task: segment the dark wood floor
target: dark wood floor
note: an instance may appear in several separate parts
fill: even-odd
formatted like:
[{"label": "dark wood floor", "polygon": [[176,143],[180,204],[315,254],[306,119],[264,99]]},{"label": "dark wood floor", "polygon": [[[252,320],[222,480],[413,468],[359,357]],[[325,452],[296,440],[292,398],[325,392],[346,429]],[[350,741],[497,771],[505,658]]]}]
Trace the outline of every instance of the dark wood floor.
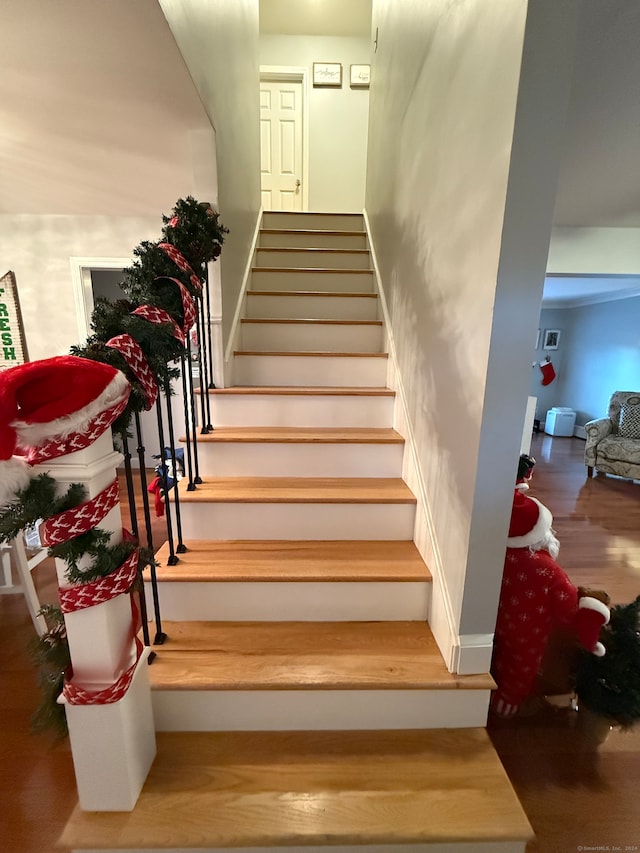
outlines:
[{"label": "dark wood floor", "polygon": [[[625,733],[614,730],[599,749],[590,748],[575,727],[575,713],[551,710],[526,719],[489,724],[489,732],[538,838],[527,847],[527,853],[568,853],[588,849],[640,851],[640,809],[637,792],[640,779],[640,729]],[[558,560],[575,584],[606,589],[614,603],[627,603],[640,594],[640,484],[601,475],[587,481],[583,462],[584,442],[574,438],[552,437],[541,434],[534,437],[531,451],[537,461],[530,493],[548,506],[554,517],[554,526],[561,544]]]},{"label": "dark wood floor", "polygon": [[[490,734],[537,835],[527,853],[573,853],[581,848],[640,850],[640,810],[637,791],[640,780],[640,730],[629,733],[614,732],[598,750],[588,749],[576,734],[570,713],[549,711],[535,717],[491,725]],[[21,595],[0,596],[0,663],[4,686],[0,694],[0,849],[9,853],[51,853],[77,799],[69,745],[53,745],[46,737],[29,734],[29,716],[38,703],[38,693],[26,646],[34,632]],[[606,588],[614,602],[628,602],[640,592],[640,485],[601,476],[587,482],[582,457],[584,443],[579,439],[536,436],[531,449],[538,461],[531,492],[550,507],[561,543],[560,561],[575,583]],[[47,560],[33,572],[43,601],[54,602],[57,598],[51,562]],[[154,542],[161,544],[160,526],[155,522]]]}]

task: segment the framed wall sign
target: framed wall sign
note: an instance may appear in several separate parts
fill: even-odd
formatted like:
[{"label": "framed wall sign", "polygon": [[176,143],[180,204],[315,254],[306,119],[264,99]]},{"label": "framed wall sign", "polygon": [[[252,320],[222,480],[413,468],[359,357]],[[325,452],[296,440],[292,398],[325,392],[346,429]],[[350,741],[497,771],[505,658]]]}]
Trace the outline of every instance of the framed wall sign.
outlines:
[{"label": "framed wall sign", "polygon": [[543,350],[558,350],[561,333],[561,330],[553,329],[547,329],[544,333]]},{"label": "framed wall sign", "polygon": [[350,88],[369,88],[370,84],[370,64],[355,64],[350,66]]},{"label": "framed wall sign", "polygon": [[340,88],[342,85],[342,63],[313,62],[313,87],[329,87]]},{"label": "framed wall sign", "polygon": [[24,330],[16,285],[15,274],[10,271],[0,277],[0,370],[18,365],[28,361]]}]

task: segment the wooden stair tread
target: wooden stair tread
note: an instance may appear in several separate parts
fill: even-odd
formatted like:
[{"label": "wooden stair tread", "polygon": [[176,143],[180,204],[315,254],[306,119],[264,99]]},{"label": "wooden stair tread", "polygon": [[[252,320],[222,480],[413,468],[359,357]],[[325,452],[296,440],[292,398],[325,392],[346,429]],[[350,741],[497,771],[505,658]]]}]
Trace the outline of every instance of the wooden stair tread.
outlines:
[{"label": "wooden stair tread", "polygon": [[197,540],[188,542],[188,551],[179,556],[179,563],[174,566],[165,565],[169,555],[168,543],[164,544],[155,555],[160,564],[155,571],[160,582],[255,581],[357,582],[364,581],[423,582],[431,580],[431,576],[414,543],[409,541],[365,541],[295,540],[291,541],[261,540],[227,541]]},{"label": "wooden stair tread", "polygon": [[104,848],[115,842],[120,849],[154,849],[359,844],[450,843],[528,840],[534,834],[484,728],[431,731],[158,733],[158,754],[133,812],[83,812],[76,806],[61,839],[61,845],[73,849]]},{"label": "wooden stair tread", "polygon": [[495,685],[489,674],[461,676],[448,672],[427,622],[212,622],[193,621],[162,623],[168,640],[156,649],[157,657],[148,671],[152,690],[356,690],[417,689],[440,690],[465,689],[490,689]]},{"label": "wooden stair tread", "polygon": [[194,491],[188,492],[186,478],[180,480],[179,489],[181,502],[313,503],[390,503],[411,504],[416,503],[416,498],[401,478],[342,478],[264,477],[210,477]]},{"label": "wooden stair tread", "polygon": [[282,351],[260,350],[238,350],[234,351],[234,356],[250,356],[304,357],[321,357],[334,358],[338,357],[345,358],[369,358],[388,359],[388,354],[380,352],[345,352],[323,351]]},{"label": "wooden stair tread", "polygon": [[373,275],[374,270],[370,269],[330,268],[285,267],[253,266],[251,272],[287,273],[317,273],[346,274],[360,274]]},{"label": "wooden stair tread", "polygon": [[[387,396],[391,397],[395,396],[395,391],[386,387],[340,386],[232,386],[224,388],[210,389],[208,393],[214,395],[240,395],[244,394],[261,395],[314,396]],[[198,394],[199,389],[195,389]]]},{"label": "wooden stair tread", "polygon": [[360,230],[319,229],[321,228],[311,229],[287,228],[260,228],[260,234],[281,234],[304,235],[343,236],[366,236],[366,232],[364,229]]},{"label": "wooden stair tread", "polygon": [[318,247],[268,247],[259,246],[255,248],[257,252],[295,252],[335,254],[371,254],[369,249],[330,248]]},{"label": "wooden stair tread", "polygon": [[261,324],[296,325],[317,326],[326,325],[349,326],[382,326],[382,321],[359,320],[321,319],[295,318],[297,319],[285,318],[245,318],[241,319],[241,324]]},{"label": "wooden stair tread", "polygon": [[302,297],[311,296],[325,298],[355,298],[378,299],[377,293],[361,292],[344,292],[326,291],[294,290],[286,291],[248,290],[245,294],[249,297],[255,296],[296,297]]},{"label": "wooden stair tread", "polygon": [[[216,427],[212,432],[198,436],[198,443],[254,442],[267,443],[356,444],[404,444],[404,438],[392,428],[354,428],[286,427],[236,427]],[[187,437],[181,437],[180,441],[185,442]]]}]

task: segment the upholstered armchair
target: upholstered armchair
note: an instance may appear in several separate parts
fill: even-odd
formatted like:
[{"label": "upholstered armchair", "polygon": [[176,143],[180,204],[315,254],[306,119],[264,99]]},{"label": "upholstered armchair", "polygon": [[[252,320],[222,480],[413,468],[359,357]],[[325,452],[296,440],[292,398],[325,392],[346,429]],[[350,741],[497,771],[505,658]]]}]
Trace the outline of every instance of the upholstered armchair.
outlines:
[{"label": "upholstered armchair", "polygon": [[609,402],[608,417],[593,420],[585,424],[586,437],[585,462],[588,468],[588,476],[592,477],[594,468],[601,472],[613,474],[632,479],[640,479],[640,392],[617,391],[612,394]]}]

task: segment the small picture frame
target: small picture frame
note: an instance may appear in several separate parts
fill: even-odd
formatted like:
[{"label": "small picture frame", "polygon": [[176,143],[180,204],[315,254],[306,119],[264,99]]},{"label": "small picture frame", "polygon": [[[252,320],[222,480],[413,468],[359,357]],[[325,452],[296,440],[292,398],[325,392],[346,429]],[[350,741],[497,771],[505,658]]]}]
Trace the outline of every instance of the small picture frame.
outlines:
[{"label": "small picture frame", "polygon": [[350,87],[355,88],[368,89],[370,85],[370,72],[371,66],[368,64],[352,64],[350,67]]},{"label": "small picture frame", "polygon": [[342,63],[313,62],[313,86],[317,87],[338,88],[342,87]]},{"label": "small picture frame", "polygon": [[555,329],[545,329],[542,350],[557,350],[559,347],[559,343],[561,334],[561,330]]}]

